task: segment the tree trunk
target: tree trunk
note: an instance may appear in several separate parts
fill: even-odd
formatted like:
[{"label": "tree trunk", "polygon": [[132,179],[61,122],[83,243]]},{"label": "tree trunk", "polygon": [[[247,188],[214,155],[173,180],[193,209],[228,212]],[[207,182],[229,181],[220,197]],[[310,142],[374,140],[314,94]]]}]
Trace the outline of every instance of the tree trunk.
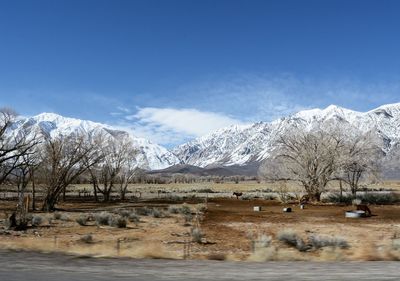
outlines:
[{"label": "tree trunk", "polygon": [[95,183],[93,184],[94,194],[95,202],[96,202],[100,201],[98,199],[97,190],[97,186]]},{"label": "tree trunk", "polygon": [[49,212],[53,211],[55,210],[55,206],[57,201],[57,198],[53,195],[47,195],[44,200],[43,202],[42,211]]},{"label": "tree trunk", "polygon": [[35,198],[36,200],[35,193],[35,182],[34,173],[32,169],[31,173],[32,189],[32,211],[35,211],[36,207],[36,202]]},{"label": "tree trunk", "polygon": [[319,191],[316,191],[308,193],[309,197],[310,197],[310,201],[320,202],[321,200],[321,192]]},{"label": "tree trunk", "polygon": [[66,200],[66,185],[63,189],[63,202],[67,201]]}]

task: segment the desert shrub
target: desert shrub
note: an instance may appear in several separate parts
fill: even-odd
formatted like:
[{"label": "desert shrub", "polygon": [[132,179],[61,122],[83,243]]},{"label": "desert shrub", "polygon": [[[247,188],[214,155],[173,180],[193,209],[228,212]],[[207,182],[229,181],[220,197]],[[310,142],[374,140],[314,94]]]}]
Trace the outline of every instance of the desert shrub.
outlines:
[{"label": "desert shrub", "polygon": [[394,193],[389,192],[391,193],[385,193],[381,194],[377,193],[366,193],[360,196],[361,197],[357,196],[357,198],[360,198],[364,204],[374,204],[378,205],[393,204],[400,202],[400,200],[399,196]]},{"label": "desert shrub", "polygon": [[70,217],[69,216],[65,214],[61,214],[60,219],[62,221],[70,221]]},{"label": "desert shrub", "polygon": [[355,199],[352,194],[345,194],[341,196],[337,193],[329,194],[324,201],[332,203],[340,203],[350,205],[354,203],[361,202],[357,204],[374,204],[378,205],[393,204],[400,202],[400,199],[398,195],[394,193],[373,193],[369,192],[371,193],[366,193],[357,195]]},{"label": "desert shrub", "polygon": [[61,218],[61,213],[57,212],[56,211],[53,215],[53,218],[56,220],[60,220]]},{"label": "desert shrub", "polygon": [[11,226],[10,222],[8,218],[8,216],[5,217],[7,218],[3,220],[2,223],[4,227],[4,229],[9,230]]},{"label": "desert shrub", "polygon": [[42,224],[44,220],[42,216],[38,215],[34,215],[31,220],[32,227],[33,226],[38,226]]},{"label": "desert shrub", "polygon": [[243,194],[241,197],[242,200],[250,200],[254,199],[255,196],[251,194],[246,193],[248,194]]},{"label": "desert shrub", "polygon": [[392,249],[393,249],[397,251],[399,250],[400,252],[400,239],[393,239],[392,242]]},{"label": "desert shrub", "polygon": [[349,247],[349,245],[345,239],[337,237],[333,237],[314,235],[310,235],[309,240],[310,244],[313,248],[318,249],[325,247],[341,248],[344,249]]},{"label": "desert shrub", "polygon": [[269,200],[275,200],[276,198],[277,197],[273,194],[266,194],[262,196],[264,198],[262,199]]},{"label": "desert shrub", "polygon": [[303,240],[298,234],[291,230],[286,230],[279,232],[277,236],[278,240],[284,243],[289,246],[294,247],[300,251],[306,251],[309,247],[305,244]]},{"label": "desert shrub", "polygon": [[153,211],[153,209],[146,206],[144,207],[140,207],[135,210],[137,214],[143,216],[147,216],[152,215]]},{"label": "desert shrub", "polygon": [[80,214],[78,218],[76,218],[76,222],[80,225],[82,226],[86,226],[89,219],[89,216],[85,214]]},{"label": "desert shrub", "polygon": [[27,213],[26,215],[26,219],[27,221],[31,221],[33,217],[33,214],[31,213]]},{"label": "desert shrub", "polygon": [[128,218],[130,222],[137,223],[141,222],[140,221],[140,216],[134,212],[131,212]]},{"label": "desert shrub", "polygon": [[83,235],[79,240],[82,242],[86,243],[90,244],[88,243],[93,243],[93,236],[90,234],[85,234],[87,235]]},{"label": "desert shrub", "polygon": [[280,202],[284,203],[288,203],[290,201],[294,199],[294,196],[289,193],[289,189],[286,183],[284,182],[280,182],[278,187],[277,190],[277,198]]},{"label": "desert shrub", "polygon": [[190,224],[193,219],[193,215],[190,213],[186,214],[184,214],[185,225],[186,224]]},{"label": "desert shrub", "polygon": [[176,214],[180,213],[180,208],[178,206],[170,205],[168,208],[168,212],[171,214]]},{"label": "desert shrub", "polygon": [[353,196],[343,195],[341,197],[340,193],[331,193],[327,195],[327,196],[323,201],[336,204],[342,204],[351,205],[354,198]]},{"label": "desert shrub", "polygon": [[199,188],[201,189],[197,189],[193,190],[193,192],[202,193],[214,193],[214,191],[212,189],[208,188]]},{"label": "desert shrub", "polygon": [[110,216],[108,223],[109,226],[121,228],[126,228],[127,224],[127,220],[121,216]]},{"label": "desert shrub", "polygon": [[187,204],[183,204],[180,209],[180,213],[186,215],[186,214],[190,214],[192,213],[191,209]]},{"label": "desert shrub", "polygon": [[95,220],[98,226],[99,225],[108,225],[110,220],[112,216],[110,213],[106,212],[103,212],[95,214]]},{"label": "desert shrub", "polygon": [[119,215],[125,218],[129,218],[129,217],[132,212],[131,210],[123,209],[119,209],[117,212]]},{"label": "desert shrub", "polygon": [[192,241],[197,243],[201,243],[204,236],[201,230],[202,229],[197,228],[193,228],[191,231],[191,233]]},{"label": "desert shrub", "polygon": [[207,210],[207,206],[204,204],[199,204],[197,205],[197,209],[199,212],[203,212],[203,213]]},{"label": "desert shrub", "polygon": [[166,214],[164,213],[165,212],[159,209],[153,209],[153,210],[152,214],[154,218],[165,218],[166,216]]},{"label": "desert shrub", "polygon": [[265,248],[270,246],[272,239],[271,237],[264,234],[260,235],[256,241],[257,246],[260,247]]}]

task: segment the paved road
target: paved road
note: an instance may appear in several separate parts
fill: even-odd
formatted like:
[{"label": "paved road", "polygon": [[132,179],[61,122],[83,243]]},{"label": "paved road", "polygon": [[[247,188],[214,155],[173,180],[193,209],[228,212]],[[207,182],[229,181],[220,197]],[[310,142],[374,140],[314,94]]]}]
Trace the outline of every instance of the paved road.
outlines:
[{"label": "paved road", "polygon": [[86,281],[139,280],[240,280],[348,280],[354,281],[361,280],[400,280],[400,262],[331,263],[289,262],[247,263],[239,263],[212,261],[188,261],[154,260],[108,259],[79,258],[55,254],[45,254],[21,252],[12,252],[0,251],[0,280],[5,281],[27,280],[34,281],[45,281],[50,280],[63,281],[88,280]]}]

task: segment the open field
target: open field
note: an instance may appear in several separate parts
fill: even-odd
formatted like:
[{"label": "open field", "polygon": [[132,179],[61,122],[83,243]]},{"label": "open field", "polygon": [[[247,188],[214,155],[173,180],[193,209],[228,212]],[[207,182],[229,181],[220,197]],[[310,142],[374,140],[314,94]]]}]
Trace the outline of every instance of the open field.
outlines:
[{"label": "open field", "polygon": [[[1,230],[0,249],[19,249],[52,252],[63,252],[80,255],[115,257],[191,259],[211,259],[241,261],[294,260],[400,260],[400,205],[376,205],[370,206],[373,216],[361,219],[346,219],[343,213],[353,207],[327,204],[315,205],[307,205],[303,211],[295,204],[283,204],[275,200],[256,199],[244,200],[229,198],[209,198],[206,205],[203,199],[196,198],[186,199],[184,204],[164,198],[155,198],[148,200],[140,200],[136,202],[114,203],[67,202],[57,205],[63,210],[56,214],[35,212],[34,216],[42,216],[42,223],[23,232]],[[137,214],[144,206],[159,210],[162,214],[139,215],[139,221],[128,222],[126,227],[119,228],[106,225],[98,225],[95,220],[96,214],[106,211],[114,217],[124,209]],[[307,243],[314,237],[324,240],[337,241],[330,245],[300,251],[279,238],[284,231]],[[16,206],[14,201],[1,201],[0,210],[0,218],[4,220],[5,212],[9,212]],[[83,226],[78,224],[76,219],[87,214],[93,214]],[[189,208],[189,212],[170,211],[175,207],[179,209],[183,206]],[[294,212],[288,213],[282,212],[282,207],[292,207]],[[253,206],[262,206],[262,212],[253,212]],[[345,241],[346,247],[340,247],[340,241]],[[193,231],[201,231],[195,238]]]},{"label": "open field", "polygon": [[[151,199],[158,198],[173,199],[174,196],[179,196],[203,198],[210,197],[230,197],[233,191],[243,192],[252,197],[262,197],[271,195],[281,191],[282,187],[280,183],[249,181],[244,181],[237,184],[233,182],[216,183],[212,182],[186,183],[156,184],[129,184],[126,196],[127,199]],[[90,184],[74,184],[67,187],[66,195],[76,197],[83,196],[93,197],[93,186]],[[400,181],[384,181],[379,183],[366,185],[366,191],[387,191],[400,192]],[[17,198],[17,189],[13,186],[4,185],[0,187],[0,199],[13,198]],[[305,191],[300,185],[289,181],[285,186],[286,191],[295,194],[300,194]],[[330,192],[339,192],[339,182],[333,182],[328,185],[323,197]],[[38,184],[36,190],[38,198],[40,196],[44,187]],[[115,198],[120,198],[116,190],[111,194]],[[27,186],[27,193],[31,192],[31,186]],[[346,192],[346,187],[343,188]]]}]

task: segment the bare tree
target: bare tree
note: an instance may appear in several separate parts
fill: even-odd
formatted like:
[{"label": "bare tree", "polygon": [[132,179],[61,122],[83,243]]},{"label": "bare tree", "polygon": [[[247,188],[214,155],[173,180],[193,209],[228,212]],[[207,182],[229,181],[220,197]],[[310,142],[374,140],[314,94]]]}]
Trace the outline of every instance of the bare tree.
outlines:
[{"label": "bare tree", "polygon": [[47,137],[44,147],[44,151],[42,165],[44,170],[43,173],[46,185],[46,194],[43,203],[42,209],[45,211],[51,211],[55,209],[55,205],[61,193],[73,181],[89,168],[97,163],[101,159],[96,152],[96,148],[83,135],[62,136],[52,139]]},{"label": "bare tree", "polygon": [[276,149],[273,156],[260,167],[260,175],[264,175],[265,178],[272,180],[290,180],[300,182],[309,196],[311,200],[320,201],[321,194],[325,189],[328,183],[335,178],[335,173],[338,169],[340,152],[343,146],[343,136],[327,131],[319,129],[309,132],[289,132],[279,138]]},{"label": "bare tree", "polygon": [[23,156],[28,154],[32,152],[30,152],[39,142],[36,136],[29,136],[24,130],[12,131],[11,128],[15,121],[17,114],[11,109],[4,108],[0,110],[0,184],[4,183],[11,174],[18,168],[24,165],[23,161],[20,161]]},{"label": "bare tree", "polygon": [[362,180],[367,180],[367,178],[377,178],[379,170],[378,159],[379,154],[382,153],[374,141],[374,139],[370,133],[356,136],[347,136],[343,148],[342,148],[340,168],[338,178],[349,185],[352,194],[354,197],[359,189],[361,179]]},{"label": "bare tree", "polygon": [[134,174],[136,152],[133,148],[133,144],[127,135],[119,139],[109,138],[104,138],[99,146],[102,153],[102,161],[96,166],[90,169],[93,184],[97,194],[97,192],[103,195],[103,200],[108,202],[111,198],[111,194],[114,190],[116,184],[119,183],[121,197],[124,198],[128,185]]},{"label": "bare tree", "polygon": [[[20,229],[24,229],[27,224],[26,216],[29,206],[29,200],[25,202],[25,193],[29,182],[33,182],[33,186],[34,184],[34,172],[40,164],[40,157],[37,148],[39,147],[37,145],[19,158],[19,162],[17,167],[12,174],[15,179],[18,188],[18,192],[19,198],[16,213],[16,217],[17,225]],[[32,208],[34,209],[36,204],[32,200]],[[34,193],[34,187],[33,188],[33,195]]]},{"label": "bare tree", "polygon": [[135,170],[135,165],[134,161],[131,160],[123,167],[118,177],[119,185],[119,190],[120,198],[121,200],[125,200],[126,195],[129,183],[131,183],[134,177],[137,170],[136,168]]}]

